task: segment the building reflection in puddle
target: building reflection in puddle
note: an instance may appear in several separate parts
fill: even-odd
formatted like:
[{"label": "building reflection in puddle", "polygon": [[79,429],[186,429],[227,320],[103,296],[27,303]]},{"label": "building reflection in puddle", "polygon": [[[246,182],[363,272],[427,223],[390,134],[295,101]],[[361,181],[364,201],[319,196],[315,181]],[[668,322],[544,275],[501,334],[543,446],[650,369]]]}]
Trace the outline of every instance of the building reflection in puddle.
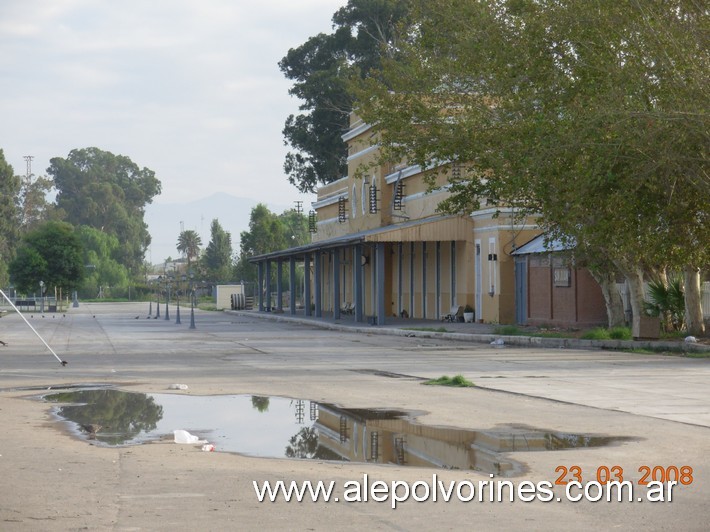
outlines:
[{"label": "building reflection in puddle", "polygon": [[184,429],[214,444],[218,451],[235,452],[251,456],[346,461],[466,470],[473,469],[505,476],[522,473],[523,465],[510,458],[509,453],[603,446],[627,440],[623,438],[544,431],[522,426],[505,426],[489,430],[473,430],[423,425],[412,419],[417,413],[383,409],[356,409],[298,399],[245,395],[197,396],[182,394],[146,394],[109,389],[71,391],[46,395],[43,399],[56,403],[55,415],[69,421],[75,433],[100,445],[129,445],[164,439],[176,429]]}]

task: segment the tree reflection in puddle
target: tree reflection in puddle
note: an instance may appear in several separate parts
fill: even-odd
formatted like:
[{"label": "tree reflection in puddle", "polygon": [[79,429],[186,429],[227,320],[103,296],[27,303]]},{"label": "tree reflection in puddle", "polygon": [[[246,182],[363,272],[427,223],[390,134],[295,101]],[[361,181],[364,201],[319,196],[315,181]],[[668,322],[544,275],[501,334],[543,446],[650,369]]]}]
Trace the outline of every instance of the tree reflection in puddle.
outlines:
[{"label": "tree reflection in puddle", "polygon": [[604,446],[625,441],[627,438],[545,431],[523,426],[508,426],[487,430],[473,430],[423,425],[412,419],[417,413],[383,409],[356,409],[298,399],[246,395],[200,396],[177,394],[147,394],[108,389],[93,389],[50,394],[43,399],[56,403],[55,415],[70,422],[75,433],[100,445],[132,445],[171,437],[174,430],[183,429],[213,443],[218,451],[235,452],[252,456],[363,462],[468,470],[474,469],[502,475],[514,475],[523,472],[523,465],[509,458],[509,453]]}]

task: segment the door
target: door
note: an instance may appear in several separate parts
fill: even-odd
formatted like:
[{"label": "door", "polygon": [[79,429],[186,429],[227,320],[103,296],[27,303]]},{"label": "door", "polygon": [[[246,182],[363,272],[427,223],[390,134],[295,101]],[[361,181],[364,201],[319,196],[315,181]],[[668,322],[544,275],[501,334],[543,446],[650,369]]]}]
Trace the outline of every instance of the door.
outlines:
[{"label": "door", "polygon": [[525,325],[527,317],[527,257],[515,257],[515,301],[516,323],[520,325]]}]

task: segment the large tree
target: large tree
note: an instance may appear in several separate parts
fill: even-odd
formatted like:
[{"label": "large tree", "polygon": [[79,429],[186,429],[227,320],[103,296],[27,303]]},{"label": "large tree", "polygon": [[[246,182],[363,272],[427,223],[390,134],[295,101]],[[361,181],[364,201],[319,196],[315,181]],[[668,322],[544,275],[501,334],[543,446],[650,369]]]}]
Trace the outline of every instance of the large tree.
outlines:
[{"label": "large tree", "polygon": [[539,213],[541,226],[555,234],[573,240],[593,264],[612,263],[630,280],[635,319],[641,315],[641,272],[671,268],[686,270],[695,331],[703,331],[697,291],[699,269],[710,264],[710,245],[707,228],[710,223],[710,184],[707,173],[708,121],[710,74],[707,7],[693,1],[581,0],[479,0],[416,0],[416,26],[410,26],[376,78],[369,79],[358,90],[363,118],[380,126],[384,157],[407,159],[427,167],[451,161],[457,170],[450,173],[451,198],[440,207],[454,213],[478,208],[481,200],[519,207],[521,213]]},{"label": "large tree", "polygon": [[303,192],[314,191],[317,186],[338,179],[347,173],[347,147],[340,136],[347,130],[353,100],[346,83],[354,65],[364,74],[379,66],[382,43],[392,43],[395,25],[409,12],[409,0],[351,0],[333,15],[333,34],[322,33],[310,38],[302,45],[289,51],[278,65],[286,77],[294,83],[289,93],[302,101],[301,114],[288,116],[283,131],[285,142],[291,149],[286,156],[284,168],[290,182]]},{"label": "large tree", "polygon": [[53,181],[46,177],[30,175],[24,177],[21,181],[21,186],[18,197],[21,215],[20,222],[22,230],[26,232],[35,228],[44,222],[62,215],[57,211],[54,204],[48,201],[48,196],[54,186]]},{"label": "large tree", "polygon": [[218,220],[214,219],[211,224],[211,239],[206,248],[202,259],[202,263],[208,279],[217,282],[224,282],[229,281],[232,275],[232,250],[231,237],[230,233],[224,230]]},{"label": "large tree", "polygon": [[150,243],[150,238],[144,218],[145,208],[161,190],[161,184],[151,169],[139,167],[126,156],[118,155],[93,147],[72,150],[66,159],[57,157],[50,160],[50,166],[47,171],[54,181],[57,192],[56,205],[65,212],[66,220],[76,226],[87,225],[117,237],[121,245],[115,258],[128,269],[139,271],[145,252]]},{"label": "large tree", "polygon": [[28,293],[37,290],[41,280],[48,291],[54,287],[62,289],[66,292],[79,286],[85,273],[82,245],[71,224],[64,222],[48,222],[24,235],[15,258],[10,264],[9,270],[11,279],[18,291]]},{"label": "large tree", "polygon": [[14,256],[15,247],[19,236],[19,212],[17,200],[21,185],[19,177],[15,176],[13,168],[5,159],[3,150],[0,148],[0,286],[4,286],[7,282],[7,266]]},{"label": "large tree", "polygon": [[250,257],[282,249],[301,246],[309,242],[308,222],[305,216],[292,209],[279,215],[270,211],[266,205],[258,204],[251,210],[249,229],[240,233],[240,253],[235,265],[235,279],[253,282],[257,280],[256,266],[248,261]]},{"label": "large tree", "polygon": [[129,273],[127,269],[116,261],[114,257],[116,252],[120,247],[118,240],[115,236],[88,226],[81,226],[75,229],[83,248],[83,260],[87,269],[85,278],[82,284],[83,293],[87,297],[95,297],[100,293],[108,296],[110,289],[112,295],[116,295],[120,291],[127,289],[129,281]]}]

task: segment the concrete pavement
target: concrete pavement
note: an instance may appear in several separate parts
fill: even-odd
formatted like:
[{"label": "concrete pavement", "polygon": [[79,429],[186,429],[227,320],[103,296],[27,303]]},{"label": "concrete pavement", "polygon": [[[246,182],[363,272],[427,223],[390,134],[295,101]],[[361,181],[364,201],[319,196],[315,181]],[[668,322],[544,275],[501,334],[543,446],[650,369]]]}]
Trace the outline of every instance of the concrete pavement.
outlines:
[{"label": "concrete pavement", "polygon": [[[710,469],[707,457],[710,403],[706,394],[710,360],[592,350],[502,347],[436,337],[378,334],[374,331],[325,330],[313,324],[266,320],[242,313],[198,312],[196,330],[164,320],[147,319],[146,304],[84,304],[61,317],[32,317],[32,323],[69,366],[62,368],[16,316],[5,316],[0,323],[0,338],[10,345],[0,348],[0,469],[5,487],[0,498],[0,527],[4,530],[160,530],[349,529],[441,530],[510,528],[532,530],[593,529],[597,528],[703,530],[710,515],[706,502]],[[257,502],[252,480],[335,480],[339,485],[367,474],[371,479],[417,481],[431,479],[433,470],[368,464],[252,458],[228,453],[202,453],[198,448],[161,443],[124,448],[99,448],[70,436],[50,414],[48,404],[29,399],[39,392],[22,388],[100,382],[149,393],[166,392],[171,383],[187,383],[188,390],[171,393],[278,395],[340,404],[349,407],[386,407],[428,412],[418,419],[423,424],[479,429],[512,425],[631,438],[627,443],[594,449],[512,454],[526,465],[526,472],[513,480],[555,481],[561,467],[579,466],[589,480],[603,466],[619,465],[636,485],[644,467],[693,466],[693,483],[679,488],[672,503],[541,502],[485,503],[407,501],[394,510],[386,503]],[[445,375],[463,374],[478,387],[463,389],[421,386],[421,379]],[[484,480],[490,478],[479,471],[435,471],[443,481]]]}]

